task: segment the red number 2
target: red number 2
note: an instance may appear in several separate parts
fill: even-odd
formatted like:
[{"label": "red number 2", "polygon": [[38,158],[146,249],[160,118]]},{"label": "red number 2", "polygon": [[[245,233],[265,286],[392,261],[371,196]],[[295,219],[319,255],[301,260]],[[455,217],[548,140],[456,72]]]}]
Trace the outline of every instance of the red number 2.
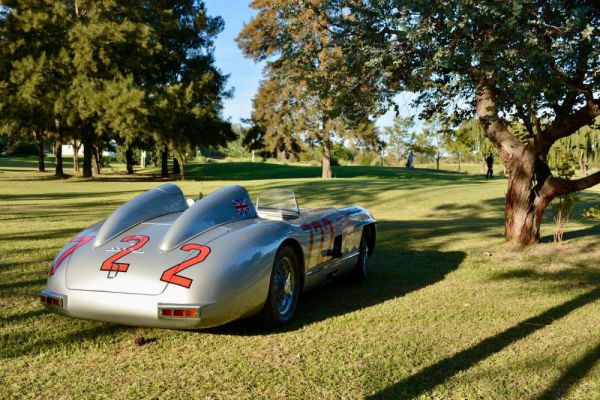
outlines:
[{"label": "red number 2", "polygon": [[128,236],[122,239],[122,242],[136,241],[136,243],[129,247],[121,250],[117,253],[107,259],[102,263],[101,270],[103,271],[107,271],[126,272],[129,267],[129,263],[118,263],[116,261],[130,253],[143,247],[149,240],[148,236],[135,235],[133,236]]},{"label": "red number 2", "polygon": [[191,258],[164,271],[160,279],[165,282],[172,283],[187,288],[191,287],[192,279],[178,275],[178,273],[194,265],[202,262],[207,258],[211,251],[209,247],[192,243],[181,246],[181,250],[188,251],[198,250],[198,254]]},{"label": "red number 2", "polygon": [[72,243],[78,243],[71,247],[64,252],[56,261],[52,266],[49,274],[52,276],[56,271],[62,262],[70,255],[76,250],[81,247],[95,237],[93,236],[84,237],[74,238],[69,241]]}]

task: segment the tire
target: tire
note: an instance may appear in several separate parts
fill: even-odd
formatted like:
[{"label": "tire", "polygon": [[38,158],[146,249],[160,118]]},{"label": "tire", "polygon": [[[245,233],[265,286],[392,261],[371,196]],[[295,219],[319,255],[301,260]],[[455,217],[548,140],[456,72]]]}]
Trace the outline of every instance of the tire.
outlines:
[{"label": "tire", "polygon": [[356,265],[352,271],[351,276],[354,281],[362,281],[366,280],[368,273],[368,264],[369,250],[368,246],[367,233],[365,229],[363,231],[359,247],[359,251],[358,258]]},{"label": "tire", "polygon": [[259,324],[264,327],[270,328],[282,325],[288,323],[293,317],[296,307],[300,291],[300,274],[299,263],[296,254],[291,246],[287,245],[283,245],[278,251],[275,258],[271,275],[268,295],[264,306],[261,312],[257,315]]}]

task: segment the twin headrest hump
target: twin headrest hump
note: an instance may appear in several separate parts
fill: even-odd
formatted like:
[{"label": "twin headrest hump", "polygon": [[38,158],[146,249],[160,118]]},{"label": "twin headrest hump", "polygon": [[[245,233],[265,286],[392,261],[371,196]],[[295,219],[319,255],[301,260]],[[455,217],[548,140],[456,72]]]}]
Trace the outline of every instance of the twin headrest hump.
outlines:
[{"label": "twin headrest hump", "polygon": [[169,251],[186,242],[195,236],[216,226],[228,223],[257,217],[256,211],[246,189],[238,185],[231,185],[218,190],[202,198],[180,215],[168,231],[162,241],[159,247],[161,251]]},{"label": "twin headrest hump", "polygon": [[187,208],[187,204],[180,188],[173,184],[166,184],[141,194],[115,210],[102,226],[97,235],[94,244],[95,247],[102,246],[116,236],[132,227],[145,221],[165,215],[178,212],[184,212]]}]

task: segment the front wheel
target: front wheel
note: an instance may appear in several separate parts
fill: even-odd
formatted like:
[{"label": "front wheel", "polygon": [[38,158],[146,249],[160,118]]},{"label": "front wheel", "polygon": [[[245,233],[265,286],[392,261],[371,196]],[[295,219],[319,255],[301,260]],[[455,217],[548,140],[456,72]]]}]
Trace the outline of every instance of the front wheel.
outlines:
[{"label": "front wheel", "polygon": [[362,281],[366,280],[368,272],[368,262],[369,252],[367,236],[365,229],[363,231],[359,247],[359,251],[357,263],[354,268],[351,274],[352,278],[356,281]]},{"label": "front wheel", "polygon": [[293,249],[289,245],[284,245],[278,251],[274,261],[270,282],[269,291],[265,305],[258,317],[261,324],[266,327],[272,327],[284,324],[291,320],[295,311],[299,295],[300,289],[299,263],[296,255]]}]

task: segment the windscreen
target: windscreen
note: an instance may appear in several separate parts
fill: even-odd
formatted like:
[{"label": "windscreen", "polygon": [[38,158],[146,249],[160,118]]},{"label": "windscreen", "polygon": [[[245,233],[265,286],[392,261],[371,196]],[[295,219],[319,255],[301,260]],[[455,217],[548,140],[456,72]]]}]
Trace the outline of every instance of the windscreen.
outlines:
[{"label": "windscreen", "polygon": [[278,212],[288,216],[299,216],[299,210],[295,195],[293,191],[288,189],[273,189],[262,192],[257,199],[257,211]]}]

